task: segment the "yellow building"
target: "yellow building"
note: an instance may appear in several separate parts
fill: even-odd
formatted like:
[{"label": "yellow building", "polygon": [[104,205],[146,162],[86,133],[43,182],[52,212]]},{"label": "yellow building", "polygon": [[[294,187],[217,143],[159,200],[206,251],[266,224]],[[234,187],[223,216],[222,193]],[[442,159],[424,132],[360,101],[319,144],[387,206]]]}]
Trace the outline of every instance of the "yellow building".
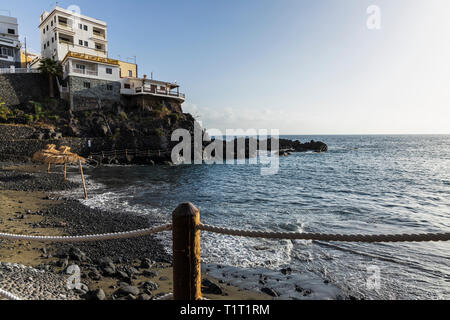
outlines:
[{"label": "yellow building", "polygon": [[21,50],[20,53],[20,58],[21,68],[27,68],[27,64],[30,65],[31,65],[33,61],[40,58],[40,55],[34,53],[28,52],[25,55],[25,51]]},{"label": "yellow building", "polygon": [[123,78],[137,78],[138,76],[137,64],[121,61],[119,61],[120,71],[120,77]]}]

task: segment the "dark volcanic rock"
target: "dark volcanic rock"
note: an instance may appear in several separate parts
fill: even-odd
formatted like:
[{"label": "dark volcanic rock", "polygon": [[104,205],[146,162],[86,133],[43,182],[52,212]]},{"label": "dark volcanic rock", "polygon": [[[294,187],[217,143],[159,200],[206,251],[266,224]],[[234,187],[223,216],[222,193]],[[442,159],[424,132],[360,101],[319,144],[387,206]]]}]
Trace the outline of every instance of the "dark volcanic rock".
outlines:
[{"label": "dark volcanic rock", "polygon": [[[77,201],[68,200],[63,204],[54,206],[43,212],[45,222],[51,224],[61,219],[65,222],[64,231],[70,235],[75,235],[98,234],[120,232],[140,229],[152,226],[155,222],[146,217],[123,213],[119,214],[91,208],[85,206]],[[85,254],[86,259],[96,261],[104,274],[110,275],[116,272],[114,263],[111,261],[132,261],[149,257],[158,262],[171,262],[171,258],[157,239],[151,236],[137,238],[81,243],[74,244],[66,243],[55,244],[59,253],[69,252],[70,248],[75,247]]]},{"label": "dark volcanic rock", "polygon": [[223,294],[223,292],[221,288],[209,280],[208,279],[204,279],[202,282],[202,292],[206,294],[214,294],[219,295]]},{"label": "dark volcanic rock", "polygon": [[272,289],[267,287],[263,287],[262,289],[261,287],[261,291],[264,293],[273,297],[278,297],[279,295],[276,291]]},{"label": "dark volcanic rock", "polygon": [[64,181],[63,174],[59,173],[21,173],[10,171],[0,171],[0,189],[3,190],[26,191],[53,191],[68,190],[77,187],[78,184],[68,181]]}]

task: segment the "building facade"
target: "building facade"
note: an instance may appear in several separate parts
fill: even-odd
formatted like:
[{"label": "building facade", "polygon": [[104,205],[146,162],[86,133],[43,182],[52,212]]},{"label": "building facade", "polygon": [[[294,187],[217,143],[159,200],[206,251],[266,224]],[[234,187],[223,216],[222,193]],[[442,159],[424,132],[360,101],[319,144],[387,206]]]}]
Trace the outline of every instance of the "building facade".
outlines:
[{"label": "building facade", "polygon": [[18,23],[17,18],[6,16],[0,16],[0,68],[9,68],[13,66],[20,69],[21,63],[20,51],[21,45],[19,39],[19,34]]},{"label": "building facade", "polygon": [[[70,102],[70,106],[73,111],[101,108],[110,108],[126,100],[135,106],[138,101],[141,106],[149,105],[147,100],[160,101],[157,99],[167,99],[171,102],[180,104],[184,102],[185,96],[180,93],[178,84],[147,79],[146,76],[142,79],[138,78],[138,69],[137,64],[112,59],[108,58],[107,26],[106,22],[75,13],[56,6],[51,12],[43,12],[40,17],[41,55],[43,59],[51,59],[55,61],[60,61],[63,67],[63,81],[58,84],[62,97]],[[147,99],[150,95],[158,100]]]},{"label": "building facade", "polygon": [[62,61],[69,52],[74,52],[107,58],[107,50],[107,25],[105,22],[79,14],[75,14],[68,10],[58,7],[51,11],[42,13],[39,26],[41,39],[41,54],[43,58],[50,58],[56,61]]}]

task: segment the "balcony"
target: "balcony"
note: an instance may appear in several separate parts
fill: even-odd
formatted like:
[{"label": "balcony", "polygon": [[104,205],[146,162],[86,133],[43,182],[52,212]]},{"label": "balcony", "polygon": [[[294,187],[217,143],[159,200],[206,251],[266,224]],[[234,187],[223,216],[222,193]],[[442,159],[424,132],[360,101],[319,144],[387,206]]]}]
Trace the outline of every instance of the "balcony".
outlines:
[{"label": "balcony", "polygon": [[93,76],[98,76],[98,71],[94,70],[90,70],[84,69],[73,68],[72,71],[74,73],[86,75]]},{"label": "balcony", "polygon": [[167,97],[176,99],[185,100],[185,94],[177,92],[175,92],[167,90],[162,90],[153,88],[141,87],[137,87],[135,88],[122,88],[121,90],[121,94],[128,95],[150,95],[163,97]]}]

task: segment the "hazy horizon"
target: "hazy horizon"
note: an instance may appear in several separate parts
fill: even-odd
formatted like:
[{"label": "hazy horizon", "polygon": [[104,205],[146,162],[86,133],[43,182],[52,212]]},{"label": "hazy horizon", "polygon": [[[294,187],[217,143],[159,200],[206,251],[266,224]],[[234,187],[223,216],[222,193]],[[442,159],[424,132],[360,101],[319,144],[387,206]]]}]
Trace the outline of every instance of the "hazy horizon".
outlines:
[{"label": "hazy horizon", "polygon": [[[445,0],[389,0],[309,1],[287,0],[282,2],[269,0],[191,1],[176,0],[169,2],[133,0],[108,6],[106,1],[59,1],[60,7],[79,6],[81,13],[108,22],[109,57],[123,60],[136,55],[140,76],[153,72],[155,79],[169,81],[177,80],[188,97],[182,108],[198,117],[206,128],[280,129],[281,134],[320,135],[415,134],[450,134],[450,63],[450,20],[447,16],[450,2]],[[52,9],[48,1],[17,0],[4,9],[11,11],[11,15],[18,18],[21,41],[26,35],[29,49],[39,52],[40,42],[38,24],[41,11]],[[366,22],[374,16],[366,10],[374,4],[380,9],[380,29],[369,29]],[[133,11],[132,19],[127,19],[130,8],[140,8]]]}]

